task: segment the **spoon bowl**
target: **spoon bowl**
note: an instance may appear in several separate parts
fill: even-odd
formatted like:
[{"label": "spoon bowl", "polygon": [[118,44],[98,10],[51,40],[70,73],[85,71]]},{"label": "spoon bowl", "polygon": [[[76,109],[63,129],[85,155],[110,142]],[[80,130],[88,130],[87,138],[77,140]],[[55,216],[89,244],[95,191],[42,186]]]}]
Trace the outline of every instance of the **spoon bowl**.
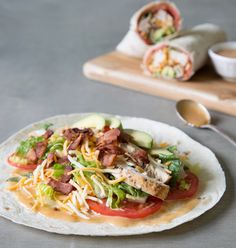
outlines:
[{"label": "spoon bowl", "polygon": [[177,113],[180,118],[181,119],[187,124],[191,126],[200,128],[210,124],[211,120],[211,118],[210,114],[204,105],[189,99],[184,99],[177,102],[176,107]]},{"label": "spoon bowl", "polygon": [[207,128],[212,130],[216,132],[226,139],[232,144],[236,147],[236,142],[228,135],[226,134],[215,126],[211,124],[211,117],[209,112],[205,106],[200,103],[194,101],[189,99],[185,99],[178,101],[176,104],[176,110],[177,114],[181,120],[185,122],[188,125],[192,127],[201,128]]}]

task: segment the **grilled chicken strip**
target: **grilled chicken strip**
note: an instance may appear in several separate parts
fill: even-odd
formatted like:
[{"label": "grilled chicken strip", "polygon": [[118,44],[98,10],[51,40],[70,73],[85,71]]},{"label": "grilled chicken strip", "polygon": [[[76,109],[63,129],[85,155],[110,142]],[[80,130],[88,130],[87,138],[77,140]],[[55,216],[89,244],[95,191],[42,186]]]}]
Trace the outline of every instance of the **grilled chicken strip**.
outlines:
[{"label": "grilled chicken strip", "polygon": [[160,181],[159,182],[156,178],[152,178],[146,175],[146,173],[140,173],[133,168],[129,166],[118,166],[115,173],[112,173],[115,178],[126,177],[125,181],[124,182],[133,187],[141,190],[149,194],[162,200],[163,200],[167,197],[169,190],[169,186]]}]

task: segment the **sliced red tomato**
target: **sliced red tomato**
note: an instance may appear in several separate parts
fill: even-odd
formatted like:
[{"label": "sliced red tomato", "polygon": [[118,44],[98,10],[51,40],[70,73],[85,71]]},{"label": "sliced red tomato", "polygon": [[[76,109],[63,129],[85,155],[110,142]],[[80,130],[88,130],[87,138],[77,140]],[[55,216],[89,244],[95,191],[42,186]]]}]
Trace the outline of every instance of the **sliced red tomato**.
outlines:
[{"label": "sliced red tomato", "polygon": [[14,158],[13,160],[13,156],[17,156],[14,153],[8,157],[7,161],[10,165],[18,168],[23,170],[32,171],[39,165],[36,164],[28,164],[24,163],[16,162]]},{"label": "sliced red tomato", "polygon": [[177,200],[190,198],[195,195],[198,189],[199,184],[199,180],[197,176],[189,171],[188,170],[187,175],[184,179],[190,186],[188,190],[182,190],[180,189],[178,183],[177,186],[170,191],[166,200]]},{"label": "sliced red tomato", "polygon": [[106,200],[104,200],[102,204],[91,200],[86,200],[89,205],[90,209],[100,214],[110,216],[116,216],[128,218],[132,219],[143,218],[155,213],[156,212],[161,208],[163,201],[157,198],[153,197],[149,197],[146,203],[138,203],[126,201],[124,201],[120,209],[112,209],[106,206]]}]

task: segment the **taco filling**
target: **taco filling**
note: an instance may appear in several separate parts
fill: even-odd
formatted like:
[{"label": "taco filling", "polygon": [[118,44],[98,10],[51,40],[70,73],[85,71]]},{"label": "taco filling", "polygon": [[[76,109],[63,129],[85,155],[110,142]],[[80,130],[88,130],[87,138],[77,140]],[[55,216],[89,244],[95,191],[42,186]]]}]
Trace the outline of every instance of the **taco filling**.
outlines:
[{"label": "taco filling", "polygon": [[97,214],[109,216],[116,216],[133,219],[143,218],[153,214],[160,210],[165,201],[173,201],[191,198],[195,195],[198,189],[198,177],[189,170],[185,155],[179,154],[178,147],[160,144],[156,144],[150,134],[142,131],[130,129],[124,129],[120,120],[114,117],[107,119],[101,115],[95,114],[85,117],[69,127],[54,129],[48,125],[46,129],[31,133],[29,137],[21,142],[16,150],[8,159],[10,165],[17,167],[17,169],[8,180],[9,184],[9,190],[21,192],[28,198],[32,199],[33,203],[32,209],[36,211],[39,206],[57,209],[70,215],[76,216],[81,219],[88,219]]},{"label": "taco filling", "polygon": [[192,72],[192,63],[190,58],[188,54],[185,52],[175,47],[170,46],[166,45],[161,45],[155,48],[148,54],[147,55],[144,62],[145,66],[150,74],[154,77],[159,77],[169,79],[175,79],[184,80],[190,77],[190,76]]},{"label": "taco filling", "polygon": [[180,15],[175,7],[170,4],[166,3],[161,3],[163,4],[158,4],[153,6],[152,8],[148,9],[144,12],[142,14],[139,19],[137,28],[139,33],[141,37],[146,43],[150,45],[155,44],[161,41],[167,36],[168,36],[172,35],[178,31],[180,24]]}]

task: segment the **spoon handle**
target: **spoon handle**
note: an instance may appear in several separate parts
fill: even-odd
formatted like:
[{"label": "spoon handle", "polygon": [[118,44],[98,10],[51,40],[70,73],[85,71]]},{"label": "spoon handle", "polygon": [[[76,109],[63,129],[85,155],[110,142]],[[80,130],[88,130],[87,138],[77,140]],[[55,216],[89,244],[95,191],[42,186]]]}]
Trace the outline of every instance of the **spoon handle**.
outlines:
[{"label": "spoon handle", "polygon": [[206,125],[206,127],[214,131],[220,135],[227,140],[236,147],[236,141],[234,140],[228,135],[216,127],[217,126],[211,125]]}]

